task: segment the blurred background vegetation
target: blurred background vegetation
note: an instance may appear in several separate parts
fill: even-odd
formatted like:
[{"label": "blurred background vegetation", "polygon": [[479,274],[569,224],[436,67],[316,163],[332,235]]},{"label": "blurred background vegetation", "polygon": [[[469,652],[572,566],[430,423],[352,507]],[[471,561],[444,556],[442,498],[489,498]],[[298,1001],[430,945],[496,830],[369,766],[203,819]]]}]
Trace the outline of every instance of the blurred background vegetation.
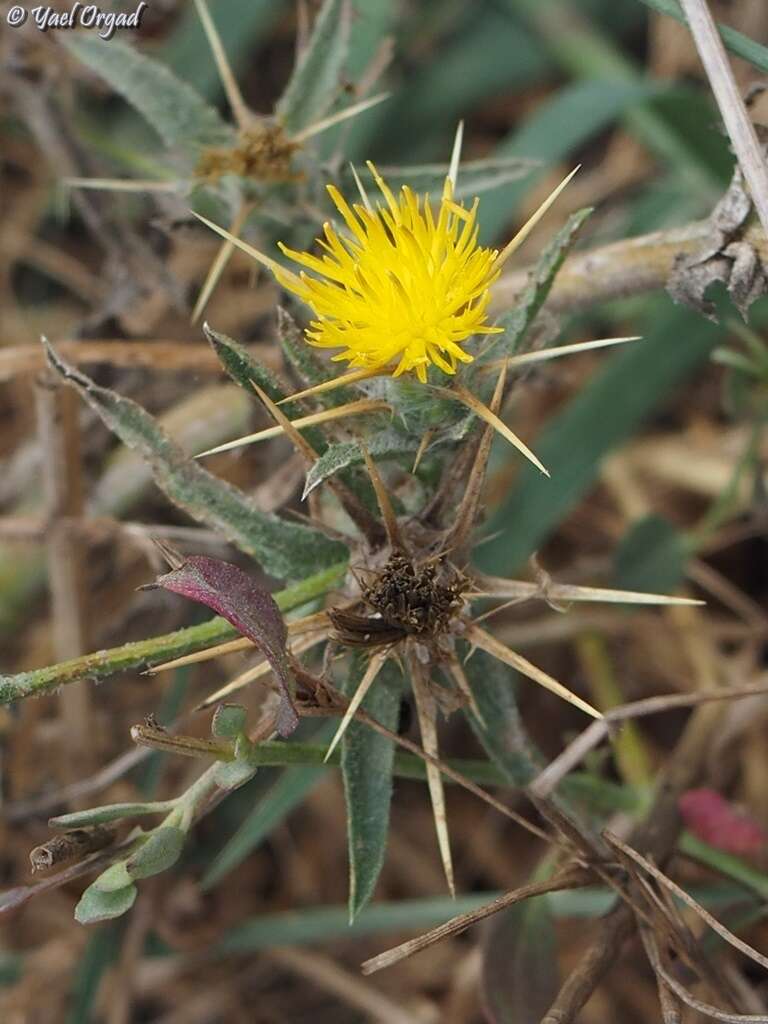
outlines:
[{"label": "blurred background vegetation", "polygon": [[[320,180],[368,159],[393,167],[447,163],[458,121],[465,120],[464,157],[516,170],[481,196],[481,238],[502,244],[576,163],[583,167],[497,287],[496,313],[512,308],[529,266],[570,213],[594,207],[540,317],[543,335],[568,341],[639,334],[644,340],[614,352],[587,352],[531,372],[515,393],[514,424],[552,472],[551,481],[495,446],[486,491],[486,536],[476,561],[486,571],[535,575],[531,556],[559,580],[679,593],[706,599],[706,608],[642,612],[578,606],[565,616],[541,602],[510,609],[495,620],[496,633],[602,708],[657,694],[765,683],[766,595],[766,299],[755,301],[746,324],[722,283],[707,291],[712,320],[693,291],[665,291],[684,259],[706,248],[715,231],[709,218],[730,183],[735,161],[695,47],[674,0],[352,0],[349,48],[332,84],[334,110],[386,89],[390,98],[316,138],[299,182],[251,183],[246,176],[206,180],[187,137],[162,136],[126,100],[118,47],[129,43],[190,85],[221,117],[198,120],[196,144],[229,140],[233,115],[192,0],[151,0],[138,30],[97,47],[91,34],[7,28],[1,41],[0,346],[0,625],[5,673],[18,673],[199,622],[205,615],[193,606],[136,592],[158,569],[150,533],[188,549],[236,559],[232,548],[169,504],[138,454],[122,447],[74,394],[43,379],[42,334],[101,384],[142,402],[189,453],[267,424],[263,411],[224,376],[192,312],[220,246],[189,214],[191,205],[271,251],[275,238],[307,246],[323,216]],[[84,929],[71,918],[83,881],[46,886],[29,876],[29,849],[48,839],[47,817],[92,804],[167,798],[191,783],[197,766],[159,753],[137,757],[128,728],[148,715],[198,729],[190,709],[244,666],[241,653],[225,659],[153,677],[134,671],[0,709],[3,742],[0,864],[8,911],[0,919],[0,1008],[8,1024],[258,1021],[522,1022],[540,1020],[611,902],[607,889],[563,892],[436,945],[370,980],[360,977],[360,960],[527,881],[540,863],[542,845],[456,786],[447,793],[459,897],[447,898],[423,781],[397,779],[387,858],[374,902],[348,927],[344,797],[337,770],[319,765],[264,769],[199,823],[178,865],[144,884],[130,916]],[[320,5],[279,0],[210,0],[210,9],[247,107],[265,115],[275,110]],[[653,782],[677,754],[687,711],[648,718],[585,765],[592,810],[617,830],[647,804]],[[697,762],[697,779],[745,808],[756,827],[768,824],[765,778],[766,697],[721,706],[719,726]],[[693,838],[675,876],[760,948],[768,948],[763,905],[768,888],[764,845],[731,852],[715,841],[693,856]],[[205,319],[276,369],[275,287],[234,252],[205,306]],[[213,459],[209,468],[253,495],[264,510],[300,506],[303,463],[280,440]],[[585,1024],[660,1020],[654,974],[631,945],[577,1019]],[[768,71],[768,9],[751,0],[718,0],[709,7],[731,29],[732,65],[743,94]],[[524,684],[517,699],[521,719],[548,758],[583,726],[577,712]],[[741,1012],[766,1013],[766,975],[711,944]],[[452,718],[444,727],[444,755],[477,760],[482,753],[467,726]],[[66,178],[163,182],[147,192],[75,188]],[[80,522],[64,565],[49,523],[61,515]],[[747,219],[727,235],[749,243],[761,267],[768,245]],[[66,478],[69,507],[57,507],[56,476]],[[752,117],[768,124],[768,106],[756,96]],[[721,275],[734,293],[733,255]]]}]

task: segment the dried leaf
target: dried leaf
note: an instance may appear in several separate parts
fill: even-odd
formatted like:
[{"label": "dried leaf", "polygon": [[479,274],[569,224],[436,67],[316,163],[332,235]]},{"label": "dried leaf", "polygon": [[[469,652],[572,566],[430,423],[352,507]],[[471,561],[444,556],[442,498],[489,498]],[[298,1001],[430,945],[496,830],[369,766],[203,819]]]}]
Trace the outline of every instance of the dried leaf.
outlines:
[{"label": "dried leaf", "polygon": [[[689,306],[714,322],[718,321],[716,305],[706,297],[707,290],[718,281],[723,283],[744,320],[752,303],[768,292],[768,277],[759,254],[755,247],[742,236],[752,209],[752,201],[745,185],[738,162],[728,189],[716,206],[710,218],[710,234],[697,253],[678,256],[666,288],[674,301]],[[762,142],[763,155],[768,159],[768,147]]]}]

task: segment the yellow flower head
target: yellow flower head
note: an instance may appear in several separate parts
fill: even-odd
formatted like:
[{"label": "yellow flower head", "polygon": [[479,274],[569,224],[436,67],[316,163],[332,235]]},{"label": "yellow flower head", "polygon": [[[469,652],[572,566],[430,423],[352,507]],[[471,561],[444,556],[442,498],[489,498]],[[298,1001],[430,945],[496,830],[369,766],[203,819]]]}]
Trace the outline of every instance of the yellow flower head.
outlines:
[{"label": "yellow flower head", "polygon": [[453,200],[452,178],[447,177],[438,211],[434,215],[427,196],[420,197],[405,185],[397,198],[371,163],[367,164],[387,204],[373,209],[367,204],[350,206],[332,184],[327,190],[351,234],[339,234],[329,222],[324,225],[324,237],[317,240],[324,252],[321,257],[279,246],[286,256],[318,275],[294,274],[275,265],[272,269],[279,282],[309,305],[317,316],[305,333],[308,341],[315,346],[344,349],[332,359],[348,361],[350,366],[374,371],[395,364],[394,376],[413,370],[424,383],[429,365],[434,365],[447,374],[455,374],[457,362],[468,363],[474,358],[461,346],[471,335],[496,333],[501,329],[486,325],[491,286],[500,273],[498,251],[478,246],[477,198],[468,210]]}]

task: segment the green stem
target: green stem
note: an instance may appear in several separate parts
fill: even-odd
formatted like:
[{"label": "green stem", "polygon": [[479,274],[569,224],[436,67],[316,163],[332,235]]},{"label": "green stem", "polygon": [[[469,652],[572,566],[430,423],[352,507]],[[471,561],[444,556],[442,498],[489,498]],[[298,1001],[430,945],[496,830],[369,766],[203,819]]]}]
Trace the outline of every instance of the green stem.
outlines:
[{"label": "green stem", "polygon": [[[198,651],[228,640],[238,634],[223,618],[216,617],[201,624],[149,639],[98,652],[43,668],[10,676],[0,676],[0,704],[8,704],[20,699],[49,693],[61,686],[87,678],[99,680],[121,671],[140,669]],[[321,596],[338,583],[346,571],[347,563],[341,562],[273,595],[281,611],[286,612]]]},{"label": "green stem", "polygon": [[[610,811],[617,810],[632,811],[637,810],[640,804],[640,797],[633,790],[585,773],[574,772],[561,782],[561,790],[573,798],[585,801],[597,809]],[[257,743],[252,753],[251,762],[263,767],[316,766],[324,764],[328,746],[316,744],[276,741]],[[509,780],[492,762],[478,759],[445,759],[446,765],[480,785],[509,787]],[[395,756],[394,773],[396,777],[426,781],[425,763],[417,756],[398,752]],[[326,764],[339,766],[341,754],[337,749],[328,760]]]}]

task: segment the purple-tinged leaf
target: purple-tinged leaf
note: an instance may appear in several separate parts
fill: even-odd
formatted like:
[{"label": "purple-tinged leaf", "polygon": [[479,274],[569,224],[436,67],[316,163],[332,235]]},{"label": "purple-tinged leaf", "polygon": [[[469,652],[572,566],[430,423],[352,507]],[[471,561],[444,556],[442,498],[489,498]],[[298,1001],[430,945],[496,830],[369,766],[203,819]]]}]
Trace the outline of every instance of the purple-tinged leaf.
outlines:
[{"label": "purple-tinged leaf", "polygon": [[228,562],[204,556],[190,556],[177,568],[157,578],[156,585],[205,605],[227,620],[237,630],[256,644],[271,665],[280,686],[281,700],[277,722],[277,730],[281,736],[287,736],[295,729],[298,719],[291,697],[294,681],[286,650],[287,630],[279,608],[270,594],[238,567]]}]

